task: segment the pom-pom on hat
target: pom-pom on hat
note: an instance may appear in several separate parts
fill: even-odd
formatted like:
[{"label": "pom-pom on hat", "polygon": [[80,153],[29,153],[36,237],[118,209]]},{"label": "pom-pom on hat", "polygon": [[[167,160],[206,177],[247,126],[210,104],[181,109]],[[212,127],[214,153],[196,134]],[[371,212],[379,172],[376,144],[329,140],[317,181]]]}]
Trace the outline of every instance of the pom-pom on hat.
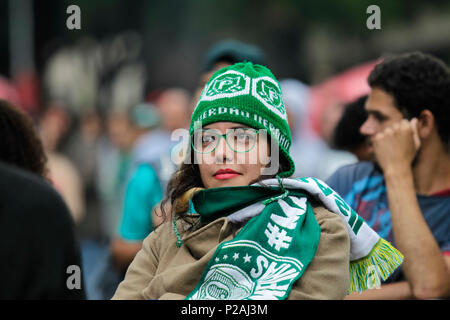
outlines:
[{"label": "pom-pom on hat", "polygon": [[198,128],[216,122],[234,122],[244,124],[256,129],[265,129],[269,135],[273,137],[280,149],[280,154],[285,157],[289,165],[289,169],[279,173],[279,177],[287,177],[293,174],[296,166],[289,154],[292,140],[285,107],[283,102],[281,89],[280,85],[270,70],[263,66],[249,62],[245,62],[222,68],[213,74],[203,90],[192,116],[190,128],[190,136]]}]

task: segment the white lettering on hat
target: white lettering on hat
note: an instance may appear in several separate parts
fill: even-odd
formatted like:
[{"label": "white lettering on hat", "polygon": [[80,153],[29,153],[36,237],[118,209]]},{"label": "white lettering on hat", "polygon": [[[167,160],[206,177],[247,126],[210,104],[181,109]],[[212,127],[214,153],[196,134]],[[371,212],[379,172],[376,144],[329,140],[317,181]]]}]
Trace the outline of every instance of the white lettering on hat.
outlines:
[{"label": "white lettering on hat", "polygon": [[218,114],[228,113],[227,112],[227,108],[225,107],[219,107],[218,110]]},{"label": "white lettering on hat", "polygon": [[248,118],[250,118],[250,113],[247,111],[245,111],[241,110],[241,116]]},{"label": "white lettering on hat", "polygon": [[235,108],[230,108],[230,112],[229,112],[231,115],[236,114],[234,115],[239,115],[239,109]]}]

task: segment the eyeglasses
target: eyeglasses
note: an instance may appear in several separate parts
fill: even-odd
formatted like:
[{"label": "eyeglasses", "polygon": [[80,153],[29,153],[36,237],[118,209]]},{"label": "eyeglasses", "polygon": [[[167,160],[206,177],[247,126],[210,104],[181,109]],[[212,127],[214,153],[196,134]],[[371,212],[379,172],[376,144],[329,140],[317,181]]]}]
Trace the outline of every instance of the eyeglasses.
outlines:
[{"label": "eyeglasses", "polygon": [[251,128],[239,128],[235,129],[230,129],[224,134],[222,134],[216,130],[210,129],[203,129],[195,131],[192,140],[192,146],[195,152],[203,154],[207,154],[213,152],[219,144],[221,138],[224,138],[231,150],[235,152],[242,153],[248,152],[252,150],[256,144],[257,138],[258,130]]}]

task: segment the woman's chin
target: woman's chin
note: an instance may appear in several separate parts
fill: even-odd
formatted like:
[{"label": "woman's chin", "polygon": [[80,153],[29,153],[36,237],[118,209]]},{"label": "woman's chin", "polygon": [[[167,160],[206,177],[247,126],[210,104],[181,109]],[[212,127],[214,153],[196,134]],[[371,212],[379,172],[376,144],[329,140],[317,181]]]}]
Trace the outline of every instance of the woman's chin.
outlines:
[{"label": "woman's chin", "polygon": [[215,178],[213,177],[209,184],[210,188],[229,187],[240,186],[244,186],[248,185],[248,182],[245,176],[240,175],[236,176],[227,178]]}]

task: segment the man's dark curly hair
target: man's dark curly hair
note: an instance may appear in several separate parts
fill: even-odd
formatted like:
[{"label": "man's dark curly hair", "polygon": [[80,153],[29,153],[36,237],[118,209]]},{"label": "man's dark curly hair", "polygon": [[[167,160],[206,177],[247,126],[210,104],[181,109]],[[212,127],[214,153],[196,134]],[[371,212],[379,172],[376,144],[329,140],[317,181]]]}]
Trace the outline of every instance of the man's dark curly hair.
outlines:
[{"label": "man's dark curly hair", "polygon": [[385,91],[394,97],[395,104],[405,118],[411,119],[420,115],[421,111],[427,109],[433,114],[439,135],[445,146],[448,148],[450,140],[450,76],[449,69],[444,62],[433,56],[420,52],[412,52],[396,56],[388,57],[375,67],[368,77],[368,82],[371,88],[377,87]]},{"label": "man's dark curly hair", "polygon": [[34,127],[34,123],[30,117],[22,111],[8,102],[0,99],[0,161],[14,165],[20,168],[31,172],[40,176],[45,177],[47,173],[46,164],[47,160],[42,143]]}]

